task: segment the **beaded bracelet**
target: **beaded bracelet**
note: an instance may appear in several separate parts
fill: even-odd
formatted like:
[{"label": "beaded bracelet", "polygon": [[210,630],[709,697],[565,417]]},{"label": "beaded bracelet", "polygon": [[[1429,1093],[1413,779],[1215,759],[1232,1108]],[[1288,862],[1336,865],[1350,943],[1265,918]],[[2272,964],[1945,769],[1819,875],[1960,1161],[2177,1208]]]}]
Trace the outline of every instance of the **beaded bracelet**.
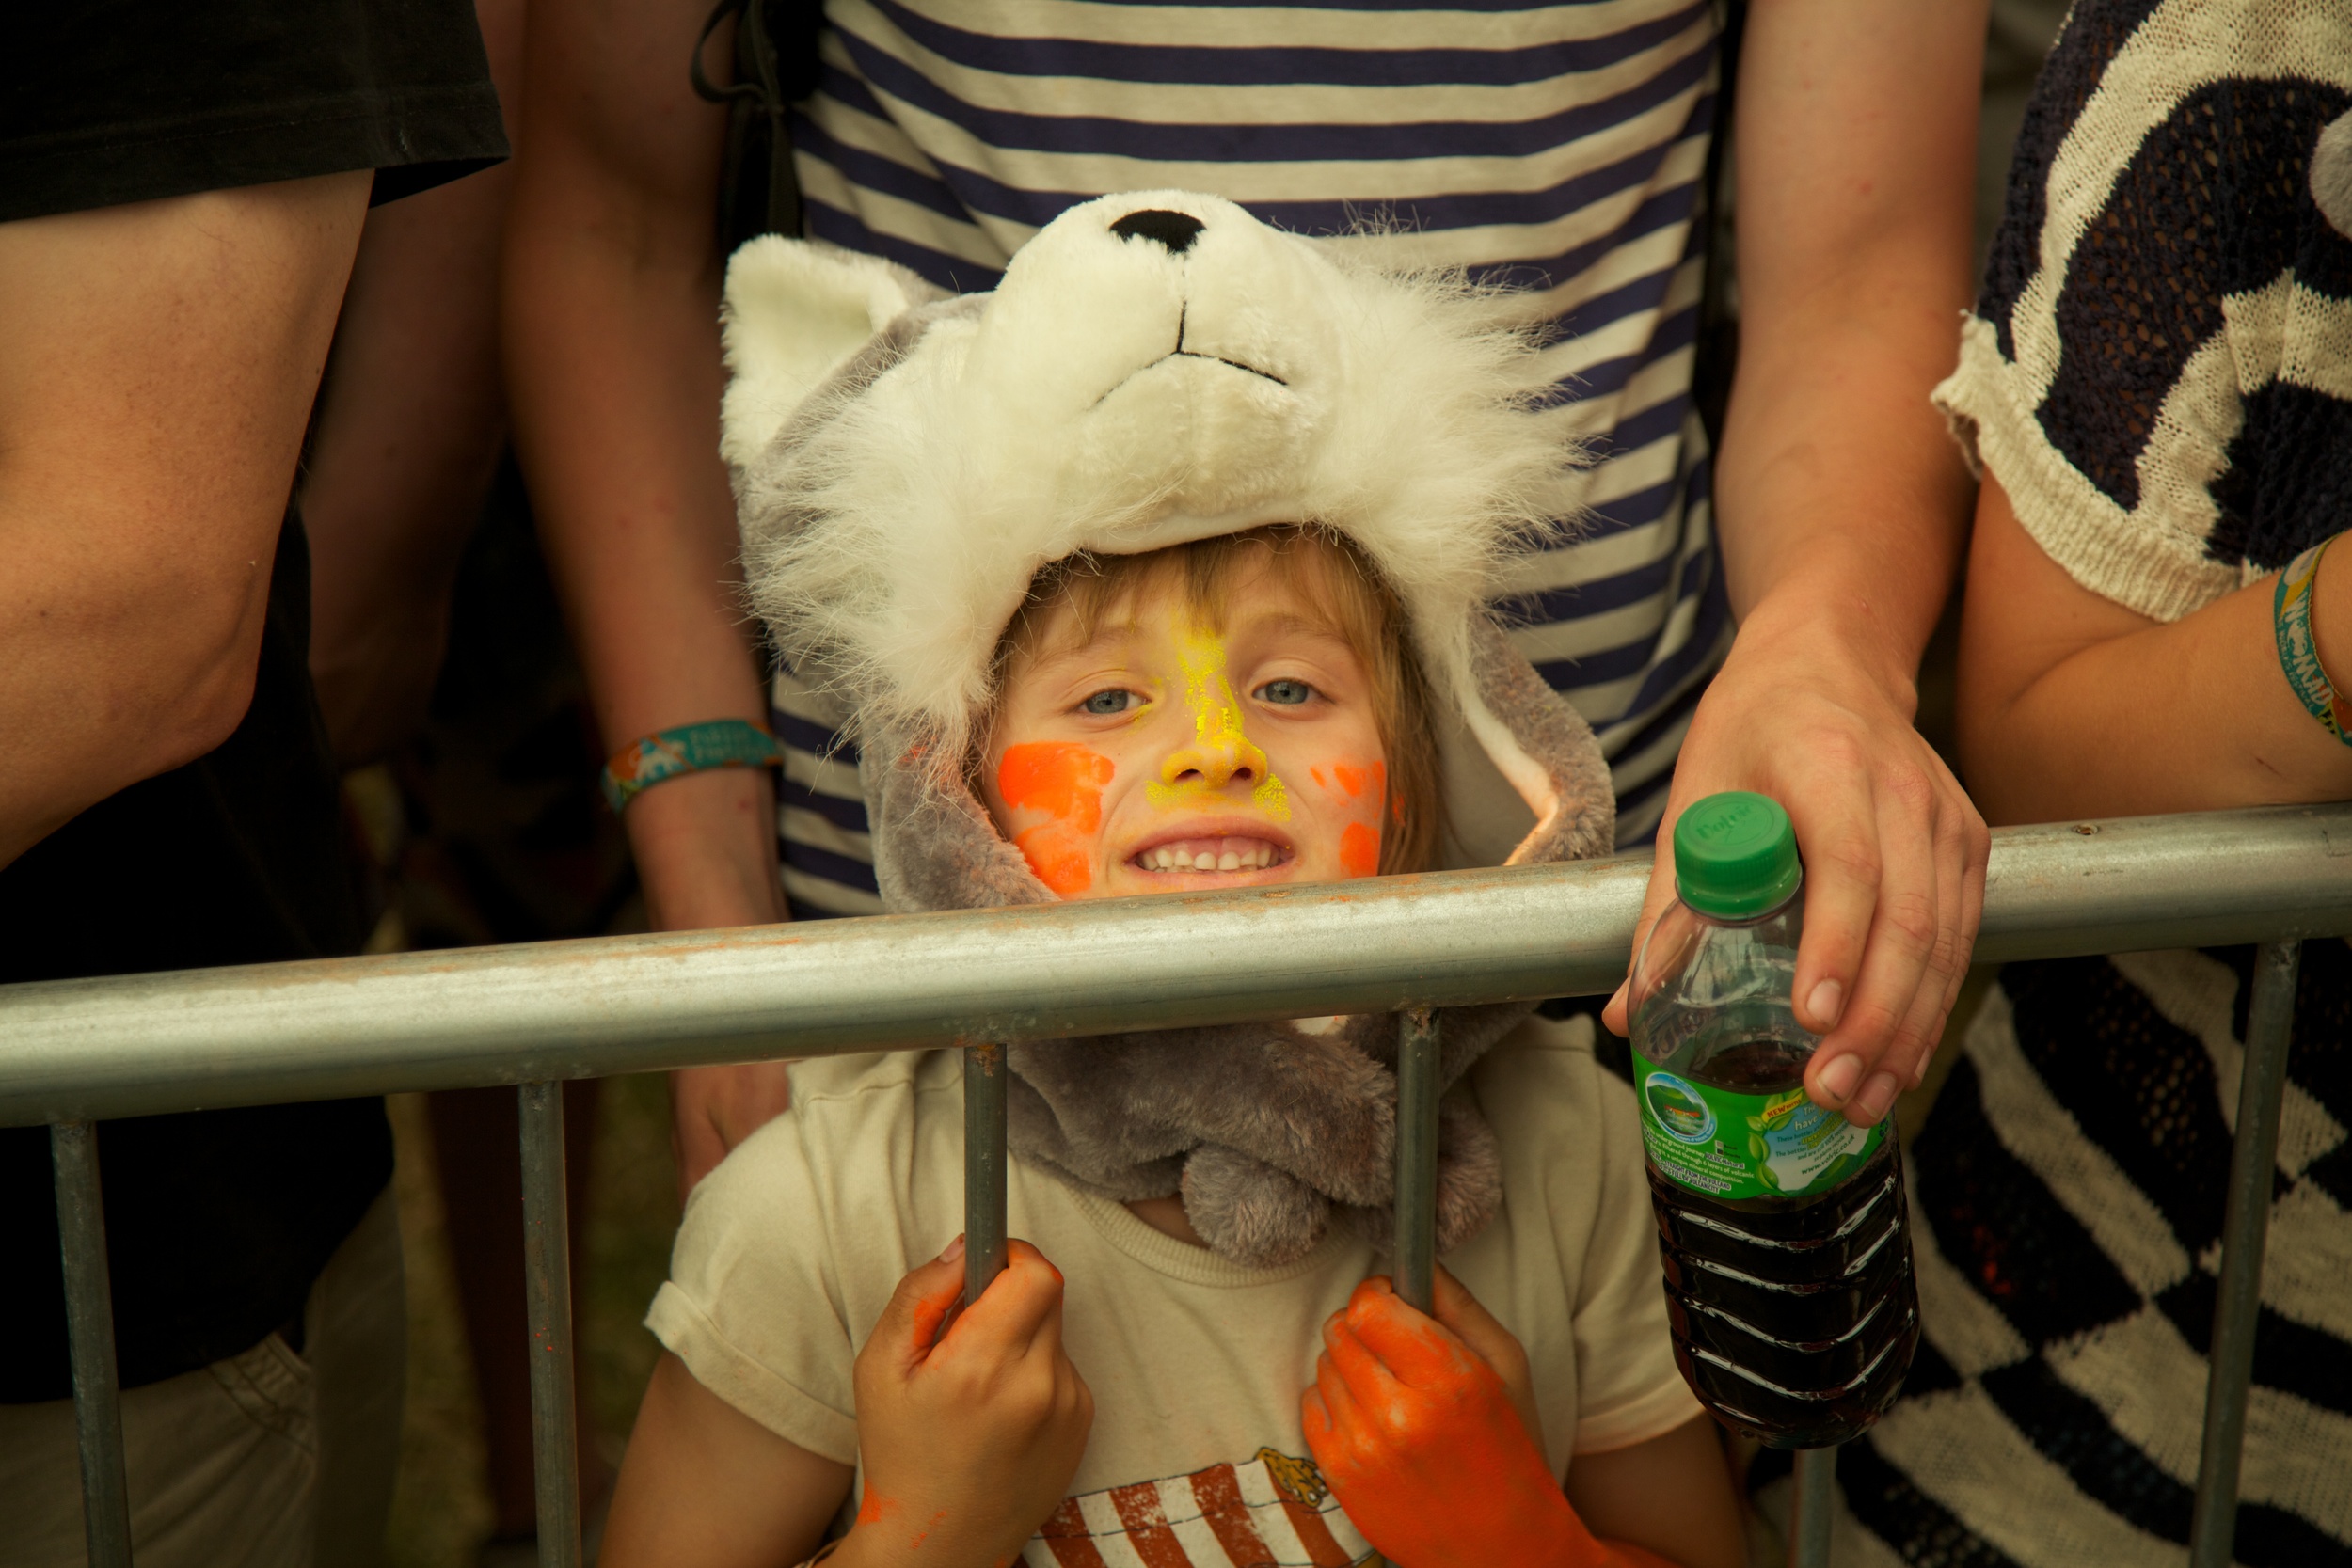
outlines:
[{"label": "beaded bracelet", "polygon": [[2341,742],[2352,746],[2352,705],[2335,689],[2320,660],[2311,622],[2312,601],[2321,558],[2339,534],[2302,552],[2288,564],[2280,577],[2274,599],[2277,647],[2282,670],[2291,688],[2306,708]]},{"label": "beaded bracelet", "polygon": [[617,752],[602,771],[602,787],[607,801],[618,816],[635,796],[657,784],[692,772],[718,768],[782,766],[781,745],[770,731],[741,719],[724,719],[664,729],[638,738]]}]

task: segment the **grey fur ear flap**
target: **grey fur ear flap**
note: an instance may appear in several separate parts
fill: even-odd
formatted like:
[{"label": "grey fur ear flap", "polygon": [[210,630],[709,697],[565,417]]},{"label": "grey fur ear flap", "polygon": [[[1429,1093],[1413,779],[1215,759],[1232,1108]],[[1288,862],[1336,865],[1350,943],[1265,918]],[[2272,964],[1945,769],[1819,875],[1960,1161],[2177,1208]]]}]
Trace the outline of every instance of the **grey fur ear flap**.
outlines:
[{"label": "grey fur ear flap", "polygon": [[1214,1252],[1249,1267],[1280,1267],[1305,1257],[1323,1240],[1332,1208],[1330,1200],[1297,1176],[1223,1145],[1202,1143],[1185,1158],[1180,1190],[1186,1217]]},{"label": "grey fur ear flap", "polygon": [[729,261],[723,303],[723,335],[730,378],[722,406],[722,457],[734,468],[747,467],[812,391],[902,312],[946,295],[903,265],[823,244],[768,234],[744,244]]},{"label": "grey fur ear flap", "polygon": [[[1466,1089],[1456,1086],[1440,1100],[1436,1250],[1441,1257],[1475,1237],[1492,1219],[1502,1204],[1502,1157],[1498,1139]],[[1394,1211],[1391,1203],[1373,1206],[1351,1206],[1343,1212],[1357,1232],[1377,1251],[1394,1255]]]}]

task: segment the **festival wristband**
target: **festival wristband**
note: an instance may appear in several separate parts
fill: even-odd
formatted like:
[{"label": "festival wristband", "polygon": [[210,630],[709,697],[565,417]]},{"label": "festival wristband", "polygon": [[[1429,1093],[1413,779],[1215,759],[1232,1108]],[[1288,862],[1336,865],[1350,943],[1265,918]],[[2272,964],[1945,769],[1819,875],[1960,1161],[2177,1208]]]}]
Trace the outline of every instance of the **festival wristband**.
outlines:
[{"label": "festival wristband", "polygon": [[2320,660],[2311,619],[2313,592],[2321,561],[2333,537],[2297,555],[2280,574],[2273,602],[2278,654],[2286,679],[2301,703],[2340,742],[2352,746],[2352,705],[2335,689]]},{"label": "festival wristband", "polygon": [[771,733],[745,720],[726,719],[674,727],[644,736],[619,750],[603,769],[601,784],[608,803],[618,816],[635,796],[653,785],[689,773],[715,768],[781,767],[781,746]]}]

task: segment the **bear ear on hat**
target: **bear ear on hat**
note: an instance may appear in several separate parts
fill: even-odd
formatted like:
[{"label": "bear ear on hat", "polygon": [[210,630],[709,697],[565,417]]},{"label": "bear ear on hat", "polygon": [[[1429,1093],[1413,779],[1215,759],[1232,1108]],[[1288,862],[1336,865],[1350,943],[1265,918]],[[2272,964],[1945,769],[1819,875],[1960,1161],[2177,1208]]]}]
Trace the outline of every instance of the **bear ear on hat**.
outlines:
[{"label": "bear ear on hat", "polygon": [[734,254],[726,273],[723,309],[723,337],[731,378],[723,402],[722,457],[738,469],[745,467],[761,451],[806,397],[894,320],[914,306],[946,296],[943,292],[902,265],[820,243],[767,235],[748,242]]}]

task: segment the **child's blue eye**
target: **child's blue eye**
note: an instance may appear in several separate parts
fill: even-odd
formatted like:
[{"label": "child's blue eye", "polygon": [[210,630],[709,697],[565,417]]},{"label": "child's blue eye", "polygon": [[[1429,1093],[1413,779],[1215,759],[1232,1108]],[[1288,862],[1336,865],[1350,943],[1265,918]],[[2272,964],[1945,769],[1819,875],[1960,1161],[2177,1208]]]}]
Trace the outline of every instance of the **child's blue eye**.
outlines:
[{"label": "child's blue eye", "polygon": [[1141,704],[1138,694],[1127,689],[1115,688],[1094,692],[1080,705],[1081,712],[1096,716],[1115,716]]},{"label": "child's blue eye", "polygon": [[1306,682],[1294,679],[1278,679],[1262,685],[1253,694],[1256,698],[1275,705],[1295,705],[1309,703],[1316,694],[1315,689]]}]

